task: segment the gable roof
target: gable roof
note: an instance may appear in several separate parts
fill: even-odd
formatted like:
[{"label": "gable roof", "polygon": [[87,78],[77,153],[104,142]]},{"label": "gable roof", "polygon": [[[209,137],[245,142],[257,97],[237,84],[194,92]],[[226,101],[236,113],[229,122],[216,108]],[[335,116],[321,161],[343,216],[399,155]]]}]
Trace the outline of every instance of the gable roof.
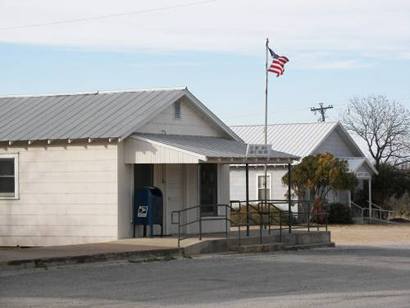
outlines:
[{"label": "gable roof", "polygon": [[[336,127],[337,123],[333,122],[325,122],[321,123],[301,123],[279,124],[274,124],[268,125],[268,143],[272,145],[273,149],[302,157],[309,156],[333,130]],[[239,126],[231,126],[234,132],[238,134],[246,143],[264,143],[264,125],[241,125]]]},{"label": "gable roof", "polygon": [[[272,148],[277,151],[288,153],[302,158],[307,156],[313,154],[333,131],[337,130],[343,139],[355,149],[359,157],[355,157],[360,161],[360,166],[365,162],[376,175],[377,171],[374,167],[368,160],[360,148],[340,122],[314,122],[312,123],[298,123],[276,124],[268,125],[268,143],[272,144]],[[235,133],[239,135],[246,143],[264,143],[264,125],[239,125],[231,127]],[[349,158],[352,164],[356,163],[355,158]]]},{"label": "gable roof", "polygon": [[118,92],[102,92],[78,94],[35,96],[0,97],[0,141],[27,141],[46,140],[118,138],[123,139],[135,132],[159,113],[179,99],[186,97],[211,121],[223,130],[227,135],[236,140],[241,140],[235,133],[207,108],[186,88],[179,88],[175,89],[122,91]]}]

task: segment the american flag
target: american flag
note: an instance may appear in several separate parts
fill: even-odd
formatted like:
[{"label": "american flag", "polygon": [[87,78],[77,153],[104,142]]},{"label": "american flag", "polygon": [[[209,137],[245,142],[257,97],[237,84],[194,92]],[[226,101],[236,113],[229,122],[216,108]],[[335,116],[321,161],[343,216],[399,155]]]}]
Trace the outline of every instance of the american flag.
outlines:
[{"label": "american flag", "polygon": [[281,74],[282,76],[284,72],[285,71],[284,66],[289,60],[288,58],[284,56],[280,56],[273,51],[273,50],[268,47],[268,49],[273,59],[273,60],[269,68],[268,69],[269,72],[275,73],[278,78]]}]

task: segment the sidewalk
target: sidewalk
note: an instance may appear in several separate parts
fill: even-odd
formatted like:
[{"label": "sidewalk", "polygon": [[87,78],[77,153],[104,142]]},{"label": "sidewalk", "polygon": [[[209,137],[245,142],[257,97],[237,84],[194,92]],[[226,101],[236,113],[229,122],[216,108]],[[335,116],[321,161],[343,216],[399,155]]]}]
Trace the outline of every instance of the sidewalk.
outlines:
[{"label": "sidewalk", "polygon": [[238,237],[238,232],[231,232],[227,240],[224,234],[210,234],[201,240],[196,237],[188,238],[181,242],[182,247],[178,248],[178,240],[174,237],[163,237],[124,239],[110,242],[75,245],[24,248],[14,247],[0,247],[0,270],[10,268],[30,268],[82,263],[97,262],[115,260],[127,260],[136,262],[165,259],[183,256],[190,256],[208,253],[243,252],[259,252],[279,250],[300,249],[335,246],[330,239],[330,233],[325,231],[317,232],[293,231],[292,234],[284,233],[282,238],[278,232],[272,231],[271,235],[267,230],[263,230],[263,235],[261,243],[258,230],[251,230],[251,235],[247,238],[244,231],[240,232],[242,236]]},{"label": "sidewalk", "polygon": [[[128,258],[138,258],[161,257],[181,255],[183,248],[177,248],[177,239],[173,238],[137,238],[135,239],[127,239],[102,243],[40,247],[25,248],[13,247],[4,247],[0,248],[0,268],[8,266],[38,267],[48,264],[54,265],[63,264],[80,263]],[[184,245],[191,245],[197,241],[193,239],[185,242]]]}]

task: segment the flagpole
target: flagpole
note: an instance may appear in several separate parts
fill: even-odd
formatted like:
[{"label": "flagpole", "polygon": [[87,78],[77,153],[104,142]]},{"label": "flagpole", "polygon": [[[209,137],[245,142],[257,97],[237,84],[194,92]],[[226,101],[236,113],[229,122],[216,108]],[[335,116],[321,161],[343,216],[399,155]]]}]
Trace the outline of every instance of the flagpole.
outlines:
[{"label": "flagpole", "polygon": [[[265,118],[264,133],[264,137],[265,149],[267,150],[267,145],[268,143],[267,137],[268,133],[267,128],[268,130],[267,124],[268,126],[268,48],[269,40],[267,37],[265,47]],[[265,207],[267,204],[267,158],[264,167],[264,181],[265,187],[264,191]],[[267,151],[267,155],[268,155],[268,151]]]}]

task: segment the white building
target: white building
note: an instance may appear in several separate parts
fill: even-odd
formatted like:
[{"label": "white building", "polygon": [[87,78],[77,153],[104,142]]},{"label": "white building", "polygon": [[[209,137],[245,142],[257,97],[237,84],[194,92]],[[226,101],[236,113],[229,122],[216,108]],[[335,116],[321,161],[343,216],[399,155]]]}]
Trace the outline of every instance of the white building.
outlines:
[{"label": "white building", "polygon": [[[328,152],[332,154],[336,157],[347,161],[350,170],[356,174],[359,179],[361,188],[366,183],[371,191],[371,178],[373,174],[378,173],[340,122],[332,122],[316,123],[292,124],[276,124],[268,126],[268,142],[274,150],[289,153],[301,158],[311,155]],[[288,187],[282,184],[282,178],[287,172],[286,166],[270,166],[268,170],[267,189],[268,199],[277,200],[284,200]],[[261,165],[250,166],[249,177],[249,196],[250,200],[264,199],[264,167]],[[243,165],[235,165],[231,167],[230,177],[231,185],[231,200],[245,200],[245,173]],[[242,126],[231,126],[232,130],[247,143],[264,143],[264,125],[244,125]],[[329,202],[341,202],[349,205],[351,201],[351,194],[347,191],[331,191],[328,196]]]},{"label": "white building", "polygon": [[[177,226],[171,223],[171,211],[201,205],[198,210],[184,213],[183,220],[195,219],[194,215],[211,216],[219,214],[217,208],[211,205],[229,203],[229,164],[245,162],[246,145],[240,138],[186,89],[171,89],[60,95],[7,97],[0,97],[0,246],[13,245],[29,246],[38,245],[57,245],[106,241],[132,237],[133,192],[140,186],[151,185],[161,189],[164,199],[163,224],[165,234],[175,234]],[[210,221],[202,226],[205,231],[220,231],[224,229],[224,223],[220,221]],[[274,161],[289,161],[289,155],[275,153]],[[197,232],[197,225],[189,225],[183,232]]]}]

